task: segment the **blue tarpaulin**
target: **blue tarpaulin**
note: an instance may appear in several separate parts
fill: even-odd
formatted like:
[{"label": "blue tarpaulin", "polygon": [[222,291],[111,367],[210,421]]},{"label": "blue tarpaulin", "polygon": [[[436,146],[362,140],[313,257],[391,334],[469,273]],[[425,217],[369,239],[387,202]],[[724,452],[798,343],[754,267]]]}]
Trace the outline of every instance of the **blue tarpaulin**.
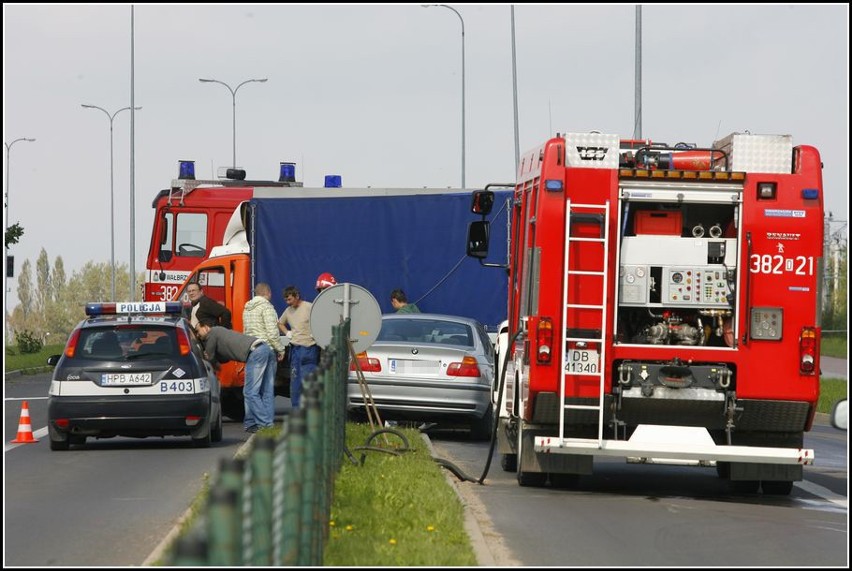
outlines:
[{"label": "blue tarpaulin", "polygon": [[[269,283],[273,292],[273,302],[279,315],[286,306],[281,293],[285,286],[295,285],[305,300],[314,300],[316,277],[323,272],[331,272],[339,283],[354,283],[370,291],[378,302],[383,313],[391,313],[390,292],[398,287],[424,312],[475,317],[491,331],[506,317],[508,277],[505,269],[481,266],[479,260],[465,256],[468,223],[481,218],[470,212],[471,192],[442,194],[388,195],[320,198],[255,198],[251,200],[252,233],[256,281]],[[494,211],[487,218],[492,221],[488,263],[507,264],[507,231],[509,190],[496,191]]]}]

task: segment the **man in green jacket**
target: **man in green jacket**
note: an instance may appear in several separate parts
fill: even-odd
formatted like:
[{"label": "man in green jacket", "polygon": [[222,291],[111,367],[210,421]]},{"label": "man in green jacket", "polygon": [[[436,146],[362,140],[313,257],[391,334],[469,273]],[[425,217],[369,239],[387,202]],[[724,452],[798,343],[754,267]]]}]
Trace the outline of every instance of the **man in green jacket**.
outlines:
[{"label": "man in green jacket", "polygon": [[391,304],[396,311],[396,313],[402,314],[407,313],[420,313],[420,311],[416,304],[408,302],[406,294],[400,289],[394,289],[391,293]]}]

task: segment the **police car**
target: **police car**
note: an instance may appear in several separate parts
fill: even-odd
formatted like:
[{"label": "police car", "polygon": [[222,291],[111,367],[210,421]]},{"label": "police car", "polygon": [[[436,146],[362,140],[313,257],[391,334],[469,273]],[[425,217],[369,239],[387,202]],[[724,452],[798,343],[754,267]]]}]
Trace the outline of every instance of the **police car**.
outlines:
[{"label": "police car", "polygon": [[117,302],[113,303],[90,303],[85,306],[87,318],[80,322],[72,333],[62,355],[52,355],[47,361],[54,369],[48,398],[48,427],[51,450],[67,450],[71,444],[82,445],[89,438],[168,436],[190,436],[195,447],[207,447],[223,438],[219,382],[211,366],[203,357],[202,350],[191,334],[189,323],[181,315],[188,305],[181,302]]}]

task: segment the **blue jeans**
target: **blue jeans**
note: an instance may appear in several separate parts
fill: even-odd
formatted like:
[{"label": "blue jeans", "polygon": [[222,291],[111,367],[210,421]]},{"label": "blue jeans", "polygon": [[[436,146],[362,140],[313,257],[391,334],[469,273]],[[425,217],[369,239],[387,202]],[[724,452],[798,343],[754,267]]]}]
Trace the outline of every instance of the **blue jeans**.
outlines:
[{"label": "blue jeans", "polygon": [[261,427],[269,427],[274,425],[274,386],[277,364],[276,354],[265,342],[249,353],[246,363],[245,374],[245,381],[243,389],[245,410],[244,427],[248,429],[254,426]]},{"label": "blue jeans", "polygon": [[290,394],[291,404],[294,408],[299,407],[302,384],[302,379],[311,372],[315,370],[318,364],[319,352],[319,347],[315,345],[307,347],[289,344],[291,372],[290,379]]}]

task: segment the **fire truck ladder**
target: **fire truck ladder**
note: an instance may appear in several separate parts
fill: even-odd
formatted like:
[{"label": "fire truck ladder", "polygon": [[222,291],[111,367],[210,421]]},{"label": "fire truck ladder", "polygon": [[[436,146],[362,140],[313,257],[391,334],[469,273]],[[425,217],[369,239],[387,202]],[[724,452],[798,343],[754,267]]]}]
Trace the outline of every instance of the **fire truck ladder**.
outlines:
[{"label": "fire truck ladder", "polygon": [[[569,312],[576,310],[589,310],[598,314],[600,318],[598,332],[580,336],[569,336],[565,334],[562,344],[561,359],[562,371],[559,396],[560,407],[559,422],[559,439],[562,445],[569,444],[601,448],[603,439],[604,411],[603,403],[605,382],[604,367],[606,346],[604,342],[606,315],[605,307],[608,278],[609,221],[610,204],[608,200],[603,204],[573,204],[569,198],[566,203],[566,220],[565,225],[566,237],[564,251],[564,266],[567,277],[563,280],[562,327],[567,328]],[[565,412],[569,410],[598,410],[598,439],[574,438],[564,438]],[[591,376],[599,378],[599,398],[598,405],[565,404],[567,378],[569,376]],[[568,342],[577,342],[597,344],[599,348],[599,359],[593,372],[569,372],[568,353]],[[569,291],[572,285],[572,276],[600,276],[601,280],[600,303],[592,304],[573,303],[569,301]],[[570,265],[570,255],[571,245],[580,242],[602,243],[602,257],[599,264],[592,269],[572,269]],[[571,231],[572,214],[601,216],[601,234],[598,238],[572,236]]]}]

